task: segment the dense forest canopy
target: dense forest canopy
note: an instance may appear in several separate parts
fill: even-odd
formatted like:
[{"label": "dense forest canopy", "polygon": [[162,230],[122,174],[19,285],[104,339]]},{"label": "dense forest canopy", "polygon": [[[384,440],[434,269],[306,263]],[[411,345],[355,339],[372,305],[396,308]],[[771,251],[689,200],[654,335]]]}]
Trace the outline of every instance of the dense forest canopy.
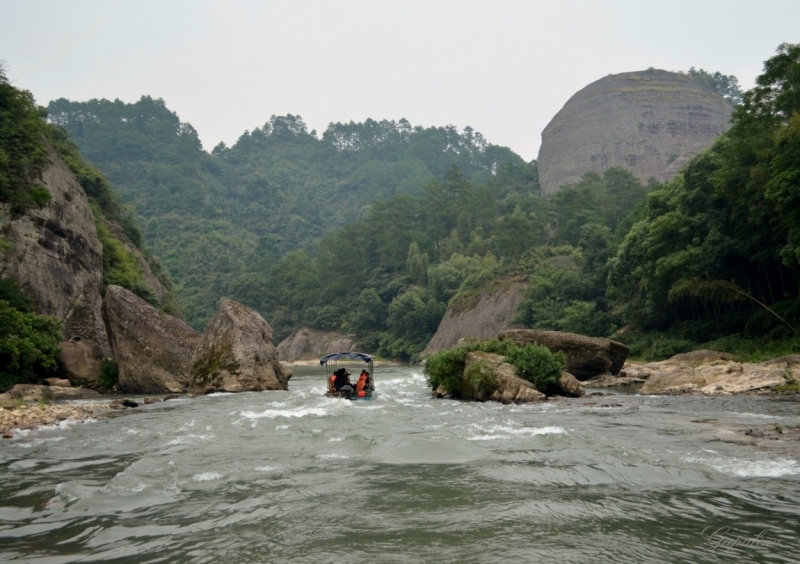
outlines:
[{"label": "dense forest canopy", "polygon": [[460,132],[453,127],[413,127],[407,120],[333,124],[320,136],[309,131],[299,115],[273,116],[267,123],[243,134],[231,148],[219,143],[210,154],[203,151],[196,131],[167,108],[163,100],[144,97],[134,104],[99,99],[83,103],[56,100],[48,106],[49,120],[66,129],[83,154],[101,168],[143,220],[145,238],[173,274],[188,322],[200,330],[215,312],[219,298],[232,295],[255,264],[271,263],[293,251],[313,252],[321,236],[370,213],[372,203],[403,194],[418,196],[427,180],[443,176],[452,164],[471,180],[487,179],[505,163],[522,166],[523,160],[507,148],[492,145],[469,127]]}]

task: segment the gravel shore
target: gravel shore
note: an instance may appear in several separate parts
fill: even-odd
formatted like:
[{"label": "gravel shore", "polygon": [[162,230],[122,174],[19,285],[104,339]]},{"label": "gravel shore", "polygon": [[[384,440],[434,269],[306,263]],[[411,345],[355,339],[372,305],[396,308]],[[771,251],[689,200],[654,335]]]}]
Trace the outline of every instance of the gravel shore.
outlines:
[{"label": "gravel shore", "polygon": [[40,404],[27,406],[23,405],[10,409],[0,409],[0,432],[5,439],[13,438],[15,431],[33,429],[50,425],[56,425],[64,421],[80,422],[97,416],[113,409],[108,403],[77,404]]}]

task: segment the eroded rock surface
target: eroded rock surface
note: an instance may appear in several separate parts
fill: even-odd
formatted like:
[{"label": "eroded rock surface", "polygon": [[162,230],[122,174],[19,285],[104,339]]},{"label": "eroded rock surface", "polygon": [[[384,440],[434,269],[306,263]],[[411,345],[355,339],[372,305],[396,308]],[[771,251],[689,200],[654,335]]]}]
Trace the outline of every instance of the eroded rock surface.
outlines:
[{"label": "eroded rock surface", "polygon": [[327,354],[335,352],[358,350],[358,342],[355,335],[345,335],[335,332],[302,327],[297,332],[280,342],[276,347],[281,359],[285,361],[291,361],[321,358]]},{"label": "eroded rock surface", "polygon": [[101,293],[103,264],[102,245],[97,234],[94,217],[85,192],[67,166],[48,145],[48,156],[52,162],[43,170],[41,181],[53,197],[46,205],[19,215],[12,214],[8,204],[0,204],[0,230],[9,245],[0,247],[0,276],[13,278],[32,296],[36,313],[53,316],[63,323],[65,338],[77,337],[97,343],[105,353],[110,351],[101,314]]},{"label": "eroded rock surface", "polygon": [[759,391],[776,391],[797,388],[800,383],[800,355],[787,356],[760,363],[742,363],[732,360],[730,355],[713,351],[701,350],[684,354],[680,354],[663,361],[645,364],[626,365],[621,374],[626,379],[634,378],[645,382],[641,389],[641,394],[732,394]]},{"label": "eroded rock surface", "polygon": [[112,285],[108,287],[103,303],[103,313],[107,326],[114,358],[119,367],[119,386],[121,391],[129,393],[146,393],[150,394],[186,391],[189,382],[193,353],[200,340],[200,335],[181,320],[161,312],[131,292],[121,287]]},{"label": "eroded rock surface", "polygon": [[458,308],[448,308],[435,334],[422,353],[424,357],[444,349],[453,347],[462,339],[470,337],[480,339],[494,338],[499,332],[512,327],[510,321],[516,312],[517,307],[523,297],[525,286],[518,283],[494,293],[483,294],[475,306],[466,310],[462,310]]},{"label": "eroded rock surface", "polygon": [[622,369],[629,352],[628,347],[621,343],[603,338],[589,337],[572,333],[531,329],[514,329],[501,332],[498,338],[502,340],[508,340],[518,345],[533,343],[544,346],[553,352],[563,352],[566,357],[566,363],[565,370],[580,380],[584,380],[607,373],[616,374]]},{"label": "eroded rock surface", "polygon": [[538,159],[540,181],[543,195],[555,193],[564,185],[577,183],[586,172],[601,173],[608,168],[618,166],[626,168],[645,183],[651,176],[662,182],[676,175],[689,159],[711,145],[718,135],[727,130],[732,106],[713,90],[683,74],[653,69],[606,76],[590,84],[572,96],[542,132],[542,141]]},{"label": "eroded rock surface", "polygon": [[61,351],[58,360],[60,371],[65,378],[76,384],[90,385],[97,382],[102,372],[103,351],[99,345],[93,341],[84,340],[79,337],[73,337],[72,339],[60,343]]},{"label": "eroded rock surface", "polygon": [[222,303],[218,313],[206,328],[192,359],[190,393],[201,394],[217,391],[235,392],[273,390],[287,390],[289,377],[279,361],[277,349],[271,344],[272,330],[268,323],[255,311],[235,301],[227,300]]}]

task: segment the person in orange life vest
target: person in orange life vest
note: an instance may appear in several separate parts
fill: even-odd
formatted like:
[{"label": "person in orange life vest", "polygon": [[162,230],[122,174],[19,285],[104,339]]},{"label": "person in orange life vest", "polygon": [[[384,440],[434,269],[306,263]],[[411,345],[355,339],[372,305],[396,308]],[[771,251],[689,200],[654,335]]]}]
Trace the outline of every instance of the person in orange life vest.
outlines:
[{"label": "person in orange life vest", "polygon": [[368,382],[369,374],[366,370],[362,370],[356,385],[356,392],[365,392],[365,387],[367,387]]}]

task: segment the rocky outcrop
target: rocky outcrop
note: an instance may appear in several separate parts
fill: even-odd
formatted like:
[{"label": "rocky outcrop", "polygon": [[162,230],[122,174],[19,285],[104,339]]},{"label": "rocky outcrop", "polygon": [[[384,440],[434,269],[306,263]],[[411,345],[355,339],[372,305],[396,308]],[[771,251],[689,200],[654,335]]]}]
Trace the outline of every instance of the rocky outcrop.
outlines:
[{"label": "rocky outcrop", "polygon": [[84,340],[76,336],[70,340],[60,343],[61,353],[58,358],[59,370],[63,377],[78,385],[91,385],[97,383],[102,371],[103,351],[95,341]]},{"label": "rocky outcrop", "polygon": [[132,393],[157,393],[186,391],[189,381],[193,353],[200,340],[200,335],[181,320],[161,312],[131,292],[121,287],[112,285],[108,287],[103,303],[103,316],[106,323],[113,356],[119,367],[119,386],[121,391]]},{"label": "rocky outcrop", "polygon": [[512,327],[510,321],[516,312],[517,307],[523,297],[525,286],[519,283],[515,283],[497,292],[483,294],[474,306],[465,310],[458,307],[450,307],[446,312],[435,334],[422,353],[424,357],[444,349],[454,347],[461,339],[470,337],[479,339],[494,338],[499,332]]},{"label": "rocky outcrop", "polygon": [[677,355],[664,361],[638,365],[627,365],[621,375],[627,378],[637,378],[645,381],[640,391],[643,394],[732,394],[759,391],[797,391],[800,386],[800,355],[787,356],[760,363],[742,363],[732,360],[730,355],[704,350]]},{"label": "rocky outcrop", "polygon": [[584,380],[607,373],[616,374],[621,370],[630,350],[626,345],[609,339],[583,336],[578,334],[555,331],[546,331],[531,329],[505,330],[498,335],[499,340],[508,340],[519,346],[531,343],[543,345],[553,352],[563,352],[566,357],[566,363],[565,370],[580,380]]},{"label": "rocky outcrop", "polygon": [[14,279],[33,297],[36,313],[57,317],[64,327],[65,338],[77,337],[94,342],[107,354],[110,350],[101,314],[101,295],[103,264],[103,249],[97,234],[94,217],[84,190],[67,166],[48,145],[49,164],[44,170],[40,180],[53,197],[45,206],[14,216],[6,204],[0,205],[0,229],[9,246],[0,246],[0,276]]},{"label": "rocky outcrop", "polygon": [[105,226],[122,245],[130,253],[136,258],[141,275],[143,284],[150,290],[160,304],[168,294],[168,291],[164,285],[155,275],[152,271],[149,264],[141,250],[132,242],[120,225],[104,220]]},{"label": "rocky outcrop", "polygon": [[317,359],[330,353],[337,352],[358,350],[358,340],[355,335],[345,335],[336,332],[314,329],[307,327],[301,327],[297,332],[280,342],[276,347],[282,361],[291,361],[311,359]]},{"label": "rocky outcrop", "polygon": [[653,177],[662,182],[674,176],[689,159],[711,145],[715,138],[727,129],[732,106],[713,90],[683,74],[651,69],[646,71],[632,72],[606,76],[577,92],[553,118],[542,133],[542,141],[538,158],[540,184],[543,195],[555,193],[564,185],[577,183],[584,174],[591,171],[600,174],[609,167],[618,166],[626,168],[644,182]]},{"label": "rocky outcrop", "polygon": [[9,391],[0,395],[0,407],[10,407],[17,403],[39,403],[43,401],[89,399],[101,398],[101,394],[96,391],[88,388],[49,386],[30,384],[17,384]]},{"label": "rocky outcrop", "polygon": [[233,392],[273,390],[288,390],[288,377],[279,361],[277,349],[271,344],[272,330],[268,323],[255,311],[235,301],[227,300],[222,303],[218,313],[206,328],[192,359],[190,393],[201,394],[217,391]]},{"label": "rocky outcrop", "polygon": [[[532,383],[517,376],[514,367],[510,364],[505,362],[505,358],[501,355],[478,351],[468,353],[466,358],[465,369],[461,379],[459,394],[463,399],[481,401],[498,401],[506,404],[513,403],[526,403],[545,400],[546,396],[537,390]],[[473,373],[476,364],[481,364],[481,370]],[[482,377],[476,378],[479,373]]]}]

